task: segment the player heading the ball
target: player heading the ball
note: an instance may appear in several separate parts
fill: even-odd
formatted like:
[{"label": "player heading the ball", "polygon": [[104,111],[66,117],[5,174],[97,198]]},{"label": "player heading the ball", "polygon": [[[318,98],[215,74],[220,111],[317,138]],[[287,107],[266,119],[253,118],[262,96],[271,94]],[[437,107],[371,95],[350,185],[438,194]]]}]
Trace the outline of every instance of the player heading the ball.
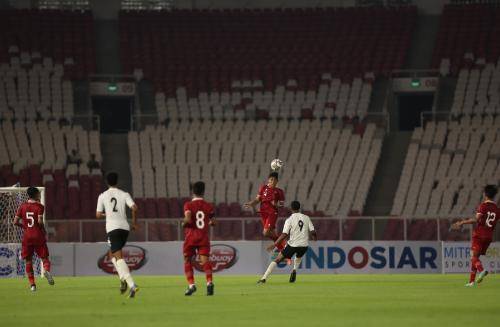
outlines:
[{"label": "player heading the ball", "polygon": [[[279,207],[283,207],[285,199],[284,192],[283,190],[277,187],[278,181],[278,172],[273,172],[269,174],[267,184],[261,186],[255,199],[244,204],[244,208],[253,208],[260,202],[260,213],[263,230],[262,234],[274,242],[278,239],[278,234],[276,230],[276,225],[278,218],[278,211]],[[277,252],[282,251],[286,243],[285,241],[276,243]]]},{"label": "player heading the ball", "polygon": [[[111,172],[106,177],[108,186],[108,190],[99,195],[97,204],[96,215],[97,219],[106,218],[106,229],[110,250],[109,255],[121,282],[120,289],[121,295],[127,291],[127,287],[130,288],[128,297],[133,299],[139,289],[132,278],[129,268],[123,257],[122,250],[128,239],[130,229],[137,230],[136,218],[138,209],[129,193],[123,191],[117,187],[118,181],[118,173]],[[127,205],[131,209],[132,219],[132,226],[130,226],[127,220],[126,209]]]},{"label": "player heading the ball", "polygon": [[198,254],[201,265],[206,275],[207,287],[207,295],[211,297],[214,293],[214,286],[212,276],[212,266],[209,260],[210,248],[209,226],[215,225],[214,216],[214,206],[210,203],[206,202],[203,198],[205,190],[205,182],[199,181],[192,185],[193,197],[191,201],[185,203],[184,208],[184,217],[182,224],[184,231],[185,239],[183,247],[184,267],[185,275],[188,282],[188,287],[185,292],[185,296],[190,296],[197,291],[194,279],[192,260]]},{"label": "player heading the ball", "polygon": [[13,224],[20,227],[24,230],[23,236],[21,257],[25,260],[25,268],[29,281],[31,291],[36,291],[36,286],[35,282],[32,257],[35,252],[42,261],[44,272],[44,276],[50,285],[54,285],[54,281],[50,271],[49,251],[47,246],[46,233],[43,222],[44,207],[40,202],[40,191],[34,187],[28,187],[27,192],[29,199],[20,205],[14,218]]},{"label": "player heading the ball", "polygon": [[[495,227],[500,217],[500,212],[498,207],[494,200],[498,192],[497,186],[493,185],[487,185],[484,189],[483,194],[484,200],[479,206],[477,210],[476,217],[457,221],[452,227],[455,229],[460,229],[463,225],[476,223],[476,225],[473,232],[471,244],[471,270],[469,282],[464,286],[468,287],[472,287],[482,282],[484,278],[488,275],[488,271],[484,269],[479,258],[480,256],[485,254],[492,240]],[[476,273],[479,272],[478,278],[476,280]]]},{"label": "player heading the ball", "polygon": [[273,245],[269,246],[267,250],[270,250],[282,241],[288,239],[287,245],[278,255],[275,260],[270,263],[265,273],[258,282],[260,284],[265,283],[268,277],[279,263],[285,259],[291,259],[295,254],[295,258],[292,272],[290,276],[289,282],[295,282],[297,270],[302,260],[302,258],[307,251],[309,244],[309,239],[316,240],[317,236],[313,225],[309,216],[303,214],[299,212],[301,204],[297,201],[293,201],[291,204],[292,214],[285,222],[283,232]]}]

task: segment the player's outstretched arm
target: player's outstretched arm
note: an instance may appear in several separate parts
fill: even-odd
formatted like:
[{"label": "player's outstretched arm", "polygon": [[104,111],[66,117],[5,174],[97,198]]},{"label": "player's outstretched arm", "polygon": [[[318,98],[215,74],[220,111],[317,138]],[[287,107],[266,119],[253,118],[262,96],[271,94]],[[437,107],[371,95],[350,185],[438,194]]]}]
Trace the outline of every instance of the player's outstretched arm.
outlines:
[{"label": "player's outstretched arm", "polygon": [[250,208],[254,208],[256,204],[257,205],[260,201],[260,197],[258,195],[256,198],[251,201],[248,202],[244,204],[244,207],[248,209]]},{"label": "player's outstretched arm", "polygon": [[106,217],[105,213],[103,212],[101,212],[97,211],[96,214],[96,219],[105,219]]},{"label": "player's outstretched arm", "polygon": [[477,213],[476,216],[476,218],[471,218],[465,219],[455,222],[452,226],[453,229],[460,229],[463,225],[472,224],[476,223],[482,216],[482,214],[481,213]]},{"label": "player's outstretched arm", "polygon": [[315,230],[312,230],[310,233],[310,239],[314,241],[317,241],[317,234]]}]

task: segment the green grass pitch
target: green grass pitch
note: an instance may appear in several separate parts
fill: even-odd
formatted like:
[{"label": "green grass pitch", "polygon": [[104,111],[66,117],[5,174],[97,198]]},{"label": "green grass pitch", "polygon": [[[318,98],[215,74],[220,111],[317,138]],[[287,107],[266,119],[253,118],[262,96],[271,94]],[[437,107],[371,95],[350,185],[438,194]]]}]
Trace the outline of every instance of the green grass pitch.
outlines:
[{"label": "green grass pitch", "polygon": [[204,276],[197,274],[198,292],[191,297],[184,297],[185,281],[181,276],[170,276],[134,277],[141,288],[135,299],[129,299],[119,294],[118,281],[115,277],[94,277],[56,278],[56,285],[52,288],[43,280],[38,280],[38,290],[35,294],[29,291],[26,279],[0,279],[0,324],[7,327],[30,326],[63,326],[68,327],[79,326],[118,327],[133,326],[308,326],[454,326],[500,326],[500,276],[490,274],[478,288],[464,288],[468,276],[463,275],[298,275],[296,284],[289,284],[287,275],[272,275],[266,285],[256,285],[258,276],[215,276],[216,293],[214,297],[206,297]]}]

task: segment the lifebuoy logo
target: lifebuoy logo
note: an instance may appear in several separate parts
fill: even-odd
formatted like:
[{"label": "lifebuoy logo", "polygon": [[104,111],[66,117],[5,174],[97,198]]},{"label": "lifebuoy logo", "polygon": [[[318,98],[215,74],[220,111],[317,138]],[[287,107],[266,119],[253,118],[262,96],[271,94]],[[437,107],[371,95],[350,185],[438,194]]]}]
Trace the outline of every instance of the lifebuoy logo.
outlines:
[{"label": "lifebuoy logo", "polygon": [[[139,270],[147,261],[146,250],[141,247],[137,246],[130,245],[126,246],[122,249],[123,258],[131,271],[135,270]],[[116,274],[116,271],[109,255],[109,252],[100,257],[97,264],[100,269],[107,273],[112,274]]]},{"label": "lifebuoy logo", "polygon": [[[237,253],[237,249],[231,246],[222,244],[215,244],[211,246],[211,251],[209,259],[212,265],[213,272],[216,272],[228,269],[236,263],[238,259]],[[194,263],[195,269],[201,272],[204,270],[200,263],[199,256],[196,256]]]}]

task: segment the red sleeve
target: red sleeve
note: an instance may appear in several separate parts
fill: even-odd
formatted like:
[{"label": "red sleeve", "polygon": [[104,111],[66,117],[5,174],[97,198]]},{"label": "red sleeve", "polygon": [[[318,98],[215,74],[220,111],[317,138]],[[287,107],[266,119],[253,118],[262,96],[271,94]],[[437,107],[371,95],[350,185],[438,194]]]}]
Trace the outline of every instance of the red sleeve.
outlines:
[{"label": "red sleeve", "polygon": [[264,190],[265,186],[266,185],[261,185],[258,192],[257,196],[260,198],[262,197],[262,194]]},{"label": "red sleeve", "polygon": [[44,213],[44,207],[41,203],[40,206],[40,210],[39,215],[43,215]]},{"label": "red sleeve", "polygon": [[281,188],[279,194],[279,199],[277,200],[281,201],[285,201],[285,197],[284,192]]},{"label": "red sleeve", "polygon": [[183,213],[184,215],[184,212],[189,211],[191,211],[190,204],[190,202],[186,202],[184,205],[184,209]]},{"label": "red sleeve", "polygon": [[480,205],[477,210],[477,213],[484,215],[487,214],[487,208],[484,204],[484,203]]}]

